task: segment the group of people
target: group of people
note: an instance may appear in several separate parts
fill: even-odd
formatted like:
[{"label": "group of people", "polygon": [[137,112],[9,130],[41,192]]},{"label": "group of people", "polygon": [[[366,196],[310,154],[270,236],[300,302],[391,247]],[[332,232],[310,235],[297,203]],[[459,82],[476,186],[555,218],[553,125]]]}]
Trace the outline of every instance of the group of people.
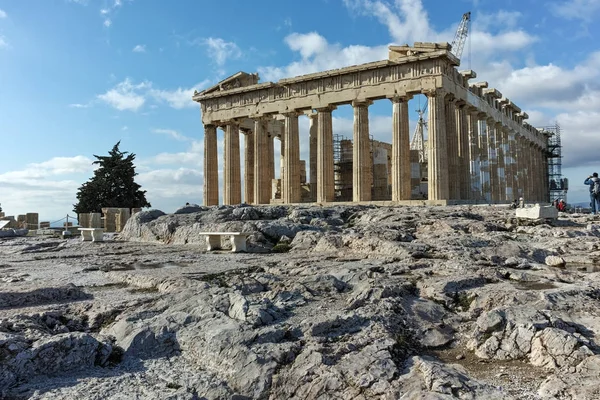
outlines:
[{"label": "group of people", "polygon": [[566,211],[566,202],[563,200],[565,199],[556,199],[558,200],[553,200],[552,205],[557,208],[558,211],[562,212]]},{"label": "group of people", "polygon": [[585,185],[589,185],[591,213],[595,215],[600,211],[600,179],[598,178],[598,174],[599,173],[595,172],[586,178],[584,182]]}]

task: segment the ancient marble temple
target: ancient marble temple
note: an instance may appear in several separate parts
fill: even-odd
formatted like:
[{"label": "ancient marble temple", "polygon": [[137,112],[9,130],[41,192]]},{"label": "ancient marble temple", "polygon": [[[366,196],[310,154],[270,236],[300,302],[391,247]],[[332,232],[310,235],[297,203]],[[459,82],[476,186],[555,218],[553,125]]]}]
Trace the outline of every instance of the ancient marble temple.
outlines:
[{"label": "ancient marble temple", "polygon": [[[373,202],[373,152],[369,131],[369,106],[376,100],[389,100],[392,104],[392,134],[389,202],[407,205],[415,201],[412,194],[408,102],[414,95],[425,94],[428,103],[427,178],[427,204],[451,204],[483,201],[500,204],[522,196],[528,201],[547,201],[547,135],[526,122],[528,115],[486,82],[469,83],[477,76],[473,70],[458,71],[459,60],[451,53],[449,43],[416,43],[412,46],[389,46],[389,59],[259,84],[259,75],[239,72],[209,89],[194,93],[193,100],[200,103],[205,134],[204,149],[204,205],[219,205],[219,179],[217,143],[218,129],[224,133],[223,204],[240,204],[297,203],[305,201],[324,203],[335,201],[335,174],[332,121],[332,112],[338,105],[352,105],[354,113],[354,128],[352,142],[352,202]],[[307,183],[304,161],[300,160],[300,141],[298,119],[303,114],[310,116],[310,172]],[[280,196],[275,196],[274,138],[280,139],[281,161]],[[244,168],[244,194],[241,183],[240,134],[245,135]]]}]

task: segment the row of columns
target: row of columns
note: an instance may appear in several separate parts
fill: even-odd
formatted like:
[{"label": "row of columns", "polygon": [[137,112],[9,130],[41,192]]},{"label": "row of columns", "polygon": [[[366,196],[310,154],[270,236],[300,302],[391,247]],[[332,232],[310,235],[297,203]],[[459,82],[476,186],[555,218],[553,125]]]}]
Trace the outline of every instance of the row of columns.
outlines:
[{"label": "row of columns", "polygon": [[[524,197],[528,200],[541,201],[546,200],[547,186],[545,159],[543,149],[534,145],[522,136],[517,135],[483,113],[440,89],[425,92],[428,99],[428,200],[484,200],[494,203],[510,201],[517,197]],[[245,175],[244,202],[252,204],[266,204],[270,202],[274,174],[273,137],[268,130],[269,117],[260,116],[254,119],[254,129],[242,131],[245,135]],[[309,145],[310,149],[310,187],[317,203],[335,201],[332,112],[337,107],[332,106],[317,108],[310,115]],[[392,96],[392,201],[411,200],[410,139],[408,109],[409,96]],[[371,163],[368,108],[372,100],[352,102],[354,114],[353,147],[353,202],[370,201],[373,178]],[[300,148],[298,122],[299,112],[294,111],[283,114],[281,185],[283,203],[297,203],[301,201],[300,162]],[[240,124],[234,120],[219,124],[224,131],[224,204],[237,204],[242,203],[239,144]],[[204,205],[217,205],[219,200],[217,149],[217,125],[205,125],[204,184]]]}]

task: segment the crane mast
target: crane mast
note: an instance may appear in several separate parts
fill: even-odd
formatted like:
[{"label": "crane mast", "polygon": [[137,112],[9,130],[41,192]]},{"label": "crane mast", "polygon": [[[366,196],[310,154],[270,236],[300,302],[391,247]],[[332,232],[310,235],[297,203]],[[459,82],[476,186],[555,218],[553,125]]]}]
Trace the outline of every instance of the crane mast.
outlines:
[{"label": "crane mast", "polygon": [[452,47],[451,52],[460,60],[469,30],[470,12],[463,13],[463,15],[460,23],[456,32],[455,37],[451,45]]}]

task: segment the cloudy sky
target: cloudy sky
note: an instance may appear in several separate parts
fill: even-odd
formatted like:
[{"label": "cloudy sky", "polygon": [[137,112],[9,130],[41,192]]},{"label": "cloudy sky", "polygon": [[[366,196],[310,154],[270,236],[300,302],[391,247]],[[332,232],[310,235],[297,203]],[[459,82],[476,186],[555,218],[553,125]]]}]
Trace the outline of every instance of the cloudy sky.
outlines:
[{"label": "cloudy sky", "polygon": [[[563,172],[570,180],[569,202],[586,201],[587,193],[581,182],[592,171],[600,172],[599,143],[596,129],[600,123],[600,46],[597,41],[600,0],[451,0],[304,0],[301,6],[279,0],[236,1],[159,0],[0,0],[0,204],[8,215],[39,211],[41,220],[55,220],[71,212],[77,188],[93,175],[93,154],[104,155],[120,140],[122,150],[136,153],[137,178],[153,207],[169,213],[185,202],[202,202],[202,163],[203,135],[199,107],[190,100],[194,89],[201,90],[238,71],[260,72],[261,82],[387,58],[387,45],[429,41],[452,41],[463,12],[472,11],[472,27],[463,53],[461,69],[475,69],[479,81],[487,81],[527,112],[534,127],[561,124],[563,142]],[[375,139],[388,140],[391,136],[391,103],[382,100],[370,108],[370,125]],[[350,105],[334,110],[334,132],[351,137],[352,126]],[[413,120],[424,101],[418,97],[410,102],[410,115]],[[307,139],[308,119],[301,117],[301,134]],[[307,158],[307,146],[303,144],[302,157]]]}]

